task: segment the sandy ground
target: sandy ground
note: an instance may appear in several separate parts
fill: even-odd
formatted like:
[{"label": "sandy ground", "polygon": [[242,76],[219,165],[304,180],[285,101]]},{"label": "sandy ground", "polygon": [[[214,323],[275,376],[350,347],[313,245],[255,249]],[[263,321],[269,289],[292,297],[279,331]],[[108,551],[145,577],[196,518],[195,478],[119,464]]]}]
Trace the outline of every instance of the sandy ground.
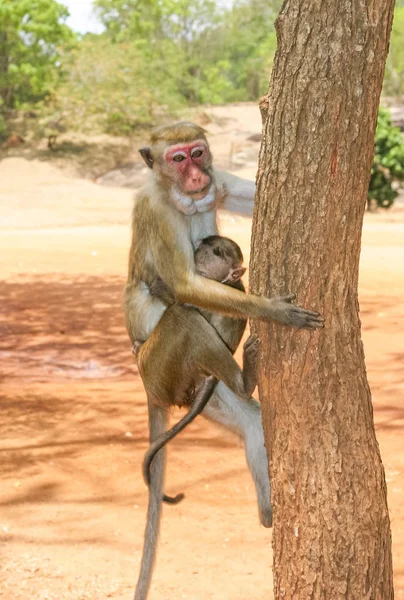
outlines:
[{"label": "sandy ground", "polygon": [[[94,600],[131,598],[140,560],[147,494],[139,471],[147,443],[147,416],[142,385],[133,362],[123,321],[122,296],[129,241],[131,191],[101,187],[87,181],[72,179],[49,165],[12,158],[0,162],[0,274],[1,282],[0,347],[2,390],[0,409],[2,425],[0,511],[1,556],[0,597],[9,600]],[[168,492],[185,491],[187,498],[180,506],[165,508],[159,554],[150,600],[185,599],[259,600],[272,598],[271,533],[259,526],[253,488],[239,441],[201,418],[173,443],[169,451]],[[404,410],[402,400],[404,389],[404,212],[398,208],[387,214],[366,215],[364,230],[360,285],[361,313],[369,379],[373,394],[376,428],[386,472],[393,537],[396,597],[404,599]],[[223,214],[221,230],[241,243],[248,261],[250,220]],[[223,135],[223,144],[238,143],[243,109]],[[225,146],[219,147],[219,131],[213,131],[213,144],[225,156]],[[246,175],[254,168],[247,164]]]}]

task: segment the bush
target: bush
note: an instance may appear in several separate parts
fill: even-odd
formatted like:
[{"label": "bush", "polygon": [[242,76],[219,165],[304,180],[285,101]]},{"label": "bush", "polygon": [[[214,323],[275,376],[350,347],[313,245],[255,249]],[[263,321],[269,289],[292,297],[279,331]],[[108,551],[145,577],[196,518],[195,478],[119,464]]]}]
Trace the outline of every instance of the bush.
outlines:
[{"label": "bush", "polygon": [[75,36],[65,22],[69,14],[67,8],[55,0],[0,0],[0,101],[4,110],[18,107],[25,103],[34,103],[43,98],[56,87],[60,73],[60,47],[64,45],[69,48],[75,40]]},{"label": "bush", "polygon": [[368,194],[368,207],[375,203],[380,207],[385,208],[389,208],[393,203],[398,194],[397,188],[397,184],[404,180],[404,140],[400,128],[392,126],[390,112],[386,109],[380,106],[377,124],[375,144],[375,151],[374,162],[372,168]]}]

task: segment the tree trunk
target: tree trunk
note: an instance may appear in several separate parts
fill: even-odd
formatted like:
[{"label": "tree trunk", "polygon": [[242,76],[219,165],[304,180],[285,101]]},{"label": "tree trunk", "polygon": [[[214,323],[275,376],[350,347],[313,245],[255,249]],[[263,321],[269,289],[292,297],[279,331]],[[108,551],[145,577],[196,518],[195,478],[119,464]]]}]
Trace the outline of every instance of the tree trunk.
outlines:
[{"label": "tree trunk", "polygon": [[253,228],[250,282],[251,292],[269,295],[297,292],[297,303],[322,313],[327,320],[322,332],[299,331],[271,323],[257,323],[262,349],[259,386],[272,482],[274,570],[275,599],[388,600],[393,598],[391,539],[384,472],[375,435],[370,391],[366,376],[357,291],[361,233],[373,155],[376,120],[395,0],[286,0],[277,21],[278,48],[270,86],[268,111],[263,131]]}]

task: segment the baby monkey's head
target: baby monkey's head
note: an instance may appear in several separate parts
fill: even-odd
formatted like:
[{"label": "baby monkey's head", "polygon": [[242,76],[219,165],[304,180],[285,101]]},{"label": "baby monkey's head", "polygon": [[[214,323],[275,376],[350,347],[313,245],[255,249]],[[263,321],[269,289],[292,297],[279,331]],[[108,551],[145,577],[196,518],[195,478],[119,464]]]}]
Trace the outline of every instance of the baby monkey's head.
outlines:
[{"label": "baby monkey's head", "polygon": [[242,266],[243,260],[243,256],[240,247],[231,239],[217,235],[213,235],[203,239],[195,252],[195,259],[196,271],[199,275],[224,283],[235,283],[239,281],[247,269]]}]

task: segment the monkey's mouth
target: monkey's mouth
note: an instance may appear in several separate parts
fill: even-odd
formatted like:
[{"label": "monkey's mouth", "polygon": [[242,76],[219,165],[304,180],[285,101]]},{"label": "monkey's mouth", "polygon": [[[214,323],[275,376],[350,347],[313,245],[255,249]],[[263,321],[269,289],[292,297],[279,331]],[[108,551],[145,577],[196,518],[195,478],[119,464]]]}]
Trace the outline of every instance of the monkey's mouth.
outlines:
[{"label": "monkey's mouth", "polygon": [[[204,198],[204,197],[208,192],[211,186],[211,182],[209,182],[206,186],[198,190],[192,191],[187,191],[186,194],[190,197],[196,199],[196,200]],[[197,199],[196,196],[200,196]]]}]

